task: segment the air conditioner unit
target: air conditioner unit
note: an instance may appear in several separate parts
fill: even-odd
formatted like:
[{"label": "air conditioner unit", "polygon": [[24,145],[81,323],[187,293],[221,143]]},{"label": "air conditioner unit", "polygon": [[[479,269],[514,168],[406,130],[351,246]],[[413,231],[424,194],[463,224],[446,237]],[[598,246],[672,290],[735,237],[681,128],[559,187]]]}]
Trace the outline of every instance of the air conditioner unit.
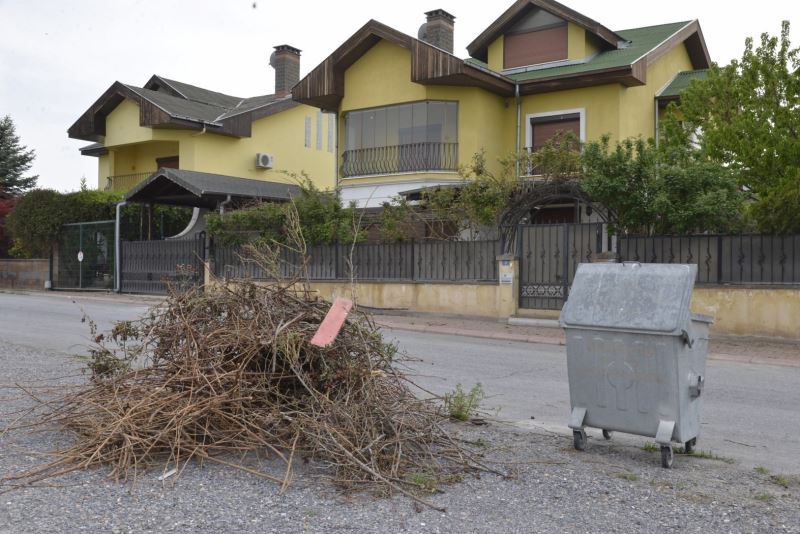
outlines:
[{"label": "air conditioner unit", "polygon": [[269,169],[273,168],[274,164],[274,156],[269,154],[263,153],[256,153],[256,167],[263,169]]}]

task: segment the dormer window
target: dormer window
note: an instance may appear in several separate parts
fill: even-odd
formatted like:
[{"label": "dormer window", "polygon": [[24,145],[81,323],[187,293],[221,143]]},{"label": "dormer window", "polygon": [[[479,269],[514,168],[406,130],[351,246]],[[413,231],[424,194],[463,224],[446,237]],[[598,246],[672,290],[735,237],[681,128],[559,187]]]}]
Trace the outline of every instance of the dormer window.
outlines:
[{"label": "dormer window", "polygon": [[506,32],[504,36],[503,59],[505,69],[534,65],[568,59],[568,25],[566,21],[540,9],[535,9],[530,12]]}]

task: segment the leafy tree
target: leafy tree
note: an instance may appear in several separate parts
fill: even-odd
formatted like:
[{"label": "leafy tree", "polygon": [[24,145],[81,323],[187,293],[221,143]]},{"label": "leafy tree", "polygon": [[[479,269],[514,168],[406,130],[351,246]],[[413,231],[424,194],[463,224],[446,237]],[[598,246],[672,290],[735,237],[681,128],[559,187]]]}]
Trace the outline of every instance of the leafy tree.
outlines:
[{"label": "leafy tree", "polygon": [[771,232],[800,232],[800,197],[797,193],[800,174],[800,49],[791,47],[788,21],[784,21],[779,37],[762,34],[759,46],[754,48],[753,39],[747,38],[742,58],[722,67],[712,66],[706,80],[693,82],[682,94],[680,104],[672,107],[665,121],[667,133],[681,132],[684,137],[695,135],[702,155],[725,166],[735,173],[740,186],[753,193],[755,201],[751,206],[751,213],[761,230]]},{"label": "leafy tree", "polygon": [[35,187],[39,176],[23,176],[30,168],[35,157],[34,151],[20,144],[20,138],[15,132],[15,126],[10,116],[7,115],[0,120],[0,190],[15,196],[23,193]]},{"label": "leafy tree", "polygon": [[[16,204],[7,218],[7,227],[13,239],[12,254],[24,257],[47,257],[64,224],[114,219],[116,215],[116,205],[122,198],[121,194],[88,189],[67,193],[62,193],[47,189],[35,189],[18,198]],[[155,206],[154,211],[154,220],[156,224],[161,224],[163,212],[163,224],[170,229],[186,227],[192,210],[167,206]],[[137,239],[140,214],[140,207],[136,205],[128,205],[122,210],[122,229],[123,239]]]},{"label": "leafy tree", "polygon": [[[301,193],[292,200],[296,210],[305,241],[310,244],[350,242],[354,239],[361,239],[361,230],[358,226],[358,217],[353,206],[343,207],[338,192],[330,193],[318,190],[307,176],[297,177],[301,187]],[[264,202],[221,214],[217,213],[206,214],[206,223],[209,234],[221,244],[236,245],[252,242],[273,243],[271,242],[285,243],[287,236],[286,228],[288,203]]]},{"label": "leafy tree", "polygon": [[658,149],[652,141],[639,138],[630,138],[619,142],[611,149],[607,135],[599,141],[585,145],[582,157],[585,177],[581,186],[594,200],[603,204],[614,216],[617,229],[634,233],[683,234],[701,231],[730,231],[741,226],[744,198],[730,169],[708,160],[687,144],[664,144]]}]

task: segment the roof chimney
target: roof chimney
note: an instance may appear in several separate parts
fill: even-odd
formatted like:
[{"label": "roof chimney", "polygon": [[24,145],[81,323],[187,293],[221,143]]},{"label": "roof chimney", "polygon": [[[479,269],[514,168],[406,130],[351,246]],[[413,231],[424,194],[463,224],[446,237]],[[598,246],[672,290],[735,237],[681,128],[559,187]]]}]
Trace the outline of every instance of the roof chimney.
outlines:
[{"label": "roof chimney", "polygon": [[293,86],[299,82],[299,78],[300,50],[289,45],[279,45],[274,47],[275,51],[271,54],[269,63],[275,70],[275,94],[278,96],[284,96],[290,93]]},{"label": "roof chimney", "polygon": [[419,39],[429,43],[452,54],[454,46],[453,38],[454,34],[454,16],[442,9],[437,9],[426,13],[426,23],[421,26],[418,34]]}]

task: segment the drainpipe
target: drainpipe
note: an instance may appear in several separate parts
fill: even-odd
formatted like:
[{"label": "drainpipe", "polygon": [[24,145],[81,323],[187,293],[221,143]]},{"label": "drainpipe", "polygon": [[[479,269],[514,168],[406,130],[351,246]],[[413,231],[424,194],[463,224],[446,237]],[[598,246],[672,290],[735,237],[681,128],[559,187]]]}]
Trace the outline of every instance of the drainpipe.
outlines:
[{"label": "drainpipe", "polygon": [[516,166],[515,170],[517,179],[520,175],[519,161],[520,143],[521,113],[521,101],[519,89],[519,84],[515,84],[515,97],[517,114],[516,115],[516,146],[515,150],[517,154],[516,161]]},{"label": "drainpipe", "polygon": [[121,292],[121,237],[120,232],[121,222],[121,208],[127,204],[127,200],[116,203],[115,232],[115,292]]},{"label": "drainpipe", "polygon": [[654,135],[656,148],[660,147],[659,146],[659,103],[657,97],[654,101],[654,118],[655,130]]},{"label": "drainpipe", "polygon": [[221,202],[219,206],[219,210],[220,216],[224,215],[225,207],[225,206],[231,202],[231,195],[229,194],[226,199],[225,201]]}]

